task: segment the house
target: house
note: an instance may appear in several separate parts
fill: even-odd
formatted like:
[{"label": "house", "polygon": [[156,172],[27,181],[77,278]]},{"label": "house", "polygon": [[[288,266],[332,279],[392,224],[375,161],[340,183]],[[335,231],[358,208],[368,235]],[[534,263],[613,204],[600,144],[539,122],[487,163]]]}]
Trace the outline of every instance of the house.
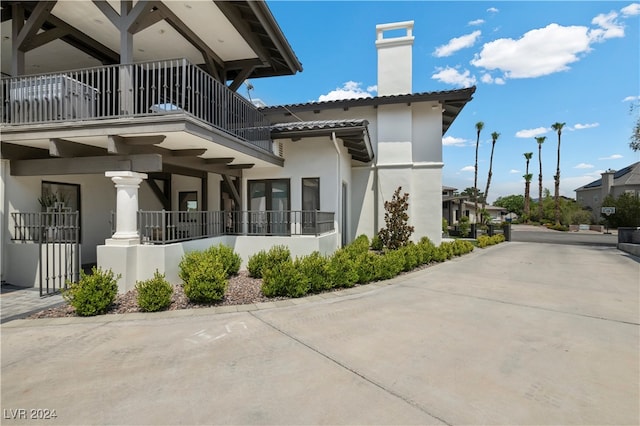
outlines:
[{"label": "house", "polygon": [[[468,195],[461,195],[457,193],[457,188],[446,186],[442,186],[442,203],[443,219],[446,219],[449,225],[457,224],[462,216],[466,216],[470,219],[470,223],[476,223],[480,221],[480,217],[476,217],[474,201],[470,201]],[[489,217],[489,221],[493,223],[500,223],[504,221],[508,212],[502,207],[490,205],[485,205],[485,209]],[[478,202],[478,208],[482,209],[482,203]]]},{"label": "house", "polygon": [[159,269],[172,282],[178,282],[178,262],[185,252],[221,243],[229,245],[246,261],[251,254],[278,244],[287,245],[295,256],[318,251],[327,255],[362,233],[372,236],[383,224],[384,203],[398,186],[410,194],[411,218],[416,238],[426,236],[440,243],[442,136],[472,96],[475,88],[439,92],[411,93],[413,21],[377,26],[375,44],[378,51],[378,97],[258,108],[235,92],[245,80],[290,75],[302,71],[302,66],[264,1],[116,2],[12,2],[2,7],[3,54],[1,153],[2,280],[24,286],[40,286],[42,294],[61,287],[66,279],[74,279],[80,266],[94,264],[120,274],[119,290],[124,292]]},{"label": "house", "polygon": [[636,162],[617,171],[610,169],[602,173],[602,177],[587,184],[575,190],[576,194],[576,201],[585,208],[591,211],[595,221],[601,220],[601,212],[602,202],[604,198],[610,195],[616,198],[625,193],[640,196],[640,162]]}]

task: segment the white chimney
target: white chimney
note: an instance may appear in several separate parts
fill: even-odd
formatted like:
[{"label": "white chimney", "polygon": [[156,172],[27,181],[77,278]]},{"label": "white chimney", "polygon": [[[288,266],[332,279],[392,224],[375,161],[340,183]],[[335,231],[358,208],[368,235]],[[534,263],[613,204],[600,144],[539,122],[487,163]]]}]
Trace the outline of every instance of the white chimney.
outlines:
[{"label": "white chimney", "polygon": [[613,184],[615,170],[609,169],[601,174],[602,178],[601,191],[601,200],[603,200],[606,196],[610,195],[611,188]]},{"label": "white chimney", "polygon": [[[376,25],[376,46],[378,53],[378,84],[377,91],[379,96],[406,94],[412,93],[412,47],[414,39],[412,34],[414,21],[407,21],[395,23]],[[398,36],[385,38],[384,33],[388,31],[401,31],[405,34]]]}]

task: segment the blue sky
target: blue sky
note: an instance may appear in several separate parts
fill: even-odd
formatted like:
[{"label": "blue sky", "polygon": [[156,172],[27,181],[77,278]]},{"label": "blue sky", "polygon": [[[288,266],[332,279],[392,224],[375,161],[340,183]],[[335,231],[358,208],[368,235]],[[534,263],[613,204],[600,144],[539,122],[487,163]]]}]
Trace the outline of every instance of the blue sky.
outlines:
[{"label": "blue sky", "polygon": [[[634,153],[628,147],[634,121],[630,106],[640,103],[640,3],[611,1],[530,2],[442,1],[270,1],[268,5],[303,65],[304,71],[293,76],[252,80],[251,97],[273,105],[376,95],[377,59],[374,28],[378,24],[414,20],[413,73],[413,92],[448,90],[476,85],[476,93],[446,134],[443,143],[443,184],[463,189],[473,185],[476,132],[475,123],[482,120],[485,124],[480,143],[478,187],[484,192],[489,164],[492,131],[501,133],[495,148],[492,183],[489,192],[490,202],[499,196],[524,193],[525,152],[534,152],[529,172],[534,174],[533,197],[537,196],[538,165],[536,136],[547,136],[542,148],[543,186],[552,190],[556,165],[557,135],[550,127],[554,122],[565,122],[561,147],[561,194],[575,198],[575,189],[599,177],[603,169],[619,169],[640,159],[640,153]],[[246,96],[246,89],[239,89]]]}]

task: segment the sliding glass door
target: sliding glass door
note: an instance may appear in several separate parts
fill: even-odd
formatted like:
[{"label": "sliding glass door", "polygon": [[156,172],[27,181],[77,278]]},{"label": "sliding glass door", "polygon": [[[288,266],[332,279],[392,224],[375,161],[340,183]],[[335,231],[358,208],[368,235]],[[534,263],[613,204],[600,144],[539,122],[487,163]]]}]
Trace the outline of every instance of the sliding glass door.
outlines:
[{"label": "sliding glass door", "polygon": [[251,233],[257,234],[288,235],[290,231],[290,183],[289,179],[279,179],[277,180],[256,180],[248,182],[249,210],[249,228]]}]

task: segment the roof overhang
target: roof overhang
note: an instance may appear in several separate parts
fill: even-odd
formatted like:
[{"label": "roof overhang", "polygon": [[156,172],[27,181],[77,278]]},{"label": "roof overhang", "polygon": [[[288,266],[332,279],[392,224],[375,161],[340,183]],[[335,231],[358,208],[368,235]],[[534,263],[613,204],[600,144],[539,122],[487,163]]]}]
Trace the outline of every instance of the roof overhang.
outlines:
[{"label": "roof overhang", "polygon": [[272,139],[289,139],[296,141],[303,138],[318,137],[335,137],[341,139],[344,145],[353,159],[360,162],[367,163],[373,160],[374,156],[368,130],[368,121],[363,119],[357,120],[335,120],[292,122],[275,124],[271,126],[271,135]]}]

